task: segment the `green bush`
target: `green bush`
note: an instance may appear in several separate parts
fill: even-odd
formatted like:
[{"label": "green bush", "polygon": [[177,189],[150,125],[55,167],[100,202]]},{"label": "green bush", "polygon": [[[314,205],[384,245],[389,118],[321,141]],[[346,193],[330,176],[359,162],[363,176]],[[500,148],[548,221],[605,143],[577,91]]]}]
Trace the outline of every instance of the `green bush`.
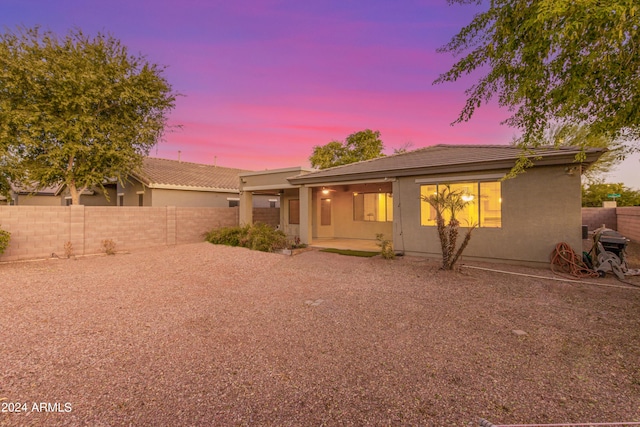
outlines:
[{"label": "green bush", "polygon": [[376,240],[378,241],[377,245],[381,247],[381,256],[385,259],[395,259],[395,254],[393,248],[392,242],[388,239],[384,238],[384,234],[376,234]]},{"label": "green bush", "polygon": [[1,254],[5,251],[9,244],[10,238],[10,233],[4,230],[0,229],[0,254]]},{"label": "green bush", "polygon": [[246,239],[249,228],[249,226],[241,227],[238,226],[234,227],[227,227],[211,230],[206,236],[206,241],[215,244],[219,244],[231,246],[244,246],[241,242]]},{"label": "green bush", "polygon": [[250,226],[234,227],[226,227],[212,230],[206,235],[206,239],[209,243],[244,247],[254,250],[266,252],[272,252],[286,247],[287,242],[286,236],[282,231],[273,229],[271,226],[260,223],[256,223]]}]

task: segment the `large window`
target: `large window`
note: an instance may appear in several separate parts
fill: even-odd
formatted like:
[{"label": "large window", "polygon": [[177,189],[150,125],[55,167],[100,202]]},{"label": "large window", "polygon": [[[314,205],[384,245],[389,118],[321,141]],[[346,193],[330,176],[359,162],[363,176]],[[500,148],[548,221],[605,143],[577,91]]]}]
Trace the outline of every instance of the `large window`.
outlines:
[{"label": "large window", "polygon": [[[491,181],[487,182],[470,182],[430,184],[421,186],[421,196],[425,197],[431,195],[442,192],[444,186],[448,186],[451,191],[462,192],[462,199],[468,202],[466,206],[457,214],[457,218],[460,222],[461,226],[466,227],[476,224],[480,227],[501,227],[501,183],[497,181]],[[436,226],[436,213],[434,208],[428,203],[423,200],[421,203],[421,225],[426,226]],[[448,221],[450,216],[450,212],[444,212],[444,218]]]},{"label": "large window", "polygon": [[353,217],[354,221],[365,221],[380,222],[393,221],[393,212],[392,193],[353,193]]}]

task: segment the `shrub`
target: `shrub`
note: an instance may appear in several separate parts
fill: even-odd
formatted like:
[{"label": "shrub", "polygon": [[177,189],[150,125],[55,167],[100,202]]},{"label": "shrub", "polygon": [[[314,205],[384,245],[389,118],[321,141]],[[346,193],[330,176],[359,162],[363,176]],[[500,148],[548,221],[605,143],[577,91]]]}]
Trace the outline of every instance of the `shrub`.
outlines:
[{"label": "shrub", "polygon": [[70,258],[74,256],[74,253],[72,243],[69,241],[67,241],[64,246],[64,250],[66,258]]},{"label": "shrub", "polygon": [[10,233],[4,230],[0,229],[0,254],[1,254],[5,251],[9,244],[10,238]]},{"label": "shrub", "polygon": [[205,240],[211,243],[232,246],[244,246],[241,241],[245,240],[250,226],[226,227],[212,230],[206,235]]},{"label": "shrub", "polygon": [[279,249],[285,248],[287,243],[286,236],[282,231],[274,229],[268,225],[260,223],[256,223],[250,226],[232,227],[227,227],[211,230],[206,236],[206,240],[211,243],[232,246],[240,246],[255,250],[266,252],[272,252]]},{"label": "shrub", "polygon": [[385,259],[395,259],[395,254],[393,248],[392,242],[388,239],[384,238],[384,234],[376,234],[376,240],[378,241],[377,245],[381,247],[381,256]]},{"label": "shrub", "polygon": [[113,255],[117,252],[115,250],[116,246],[115,242],[112,240],[108,239],[106,240],[102,240],[101,244],[102,244],[103,251],[108,255]]},{"label": "shrub", "polygon": [[288,248],[291,249],[307,248],[307,244],[301,242],[301,240],[299,236],[295,236],[293,240],[288,242]]}]

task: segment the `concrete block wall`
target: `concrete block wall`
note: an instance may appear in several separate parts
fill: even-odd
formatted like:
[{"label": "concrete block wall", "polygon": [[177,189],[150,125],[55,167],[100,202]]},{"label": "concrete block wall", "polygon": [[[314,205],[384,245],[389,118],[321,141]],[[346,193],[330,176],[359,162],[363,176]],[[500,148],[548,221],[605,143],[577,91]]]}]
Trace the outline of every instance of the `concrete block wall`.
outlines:
[{"label": "concrete block wall", "polygon": [[11,233],[11,240],[8,248],[0,257],[0,261],[11,261],[31,259],[48,258],[54,253],[62,258],[65,254],[65,243],[70,242],[75,256],[99,253],[103,251],[102,240],[114,240],[116,250],[132,250],[150,247],[197,242],[203,240],[203,233],[215,227],[233,226],[238,225],[238,208],[190,208],[168,207],[111,207],[75,206],[0,206],[0,228]]},{"label": "concrete block wall", "polygon": [[582,208],[582,224],[587,225],[589,230],[592,231],[601,227],[604,223],[607,228],[615,230],[618,228],[617,219],[616,208],[607,208],[596,207],[592,208]]},{"label": "concrete block wall", "polygon": [[64,254],[64,245],[69,240],[70,232],[70,208],[59,206],[0,206],[0,228],[11,233],[10,245],[0,257],[1,261],[10,260],[45,258],[55,253],[60,255]]},{"label": "concrete block wall", "polygon": [[239,225],[239,207],[230,208],[226,207],[203,208],[195,207],[176,207],[176,244],[186,243],[200,241],[204,240],[204,234],[214,228],[219,228]]},{"label": "concrete block wall", "polygon": [[270,225],[274,227],[278,226],[280,223],[280,208],[253,208],[253,221],[262,223]]},{"label": "concrete block wall", "polygon": [[[111,239],[115,244],[116,250],[130,250],[167,245],[167,207],[122,207],[85,207],[85,237],[84,245],[85,253],[100,253],[103,248],[102,241]],[[81,209],[80,206],[71,209]]]},{"label": "concrete block wall", "polygon": [[627,238],[636,242],[640,243],[640,207],[616,207],[617,221],[617,231]]}]

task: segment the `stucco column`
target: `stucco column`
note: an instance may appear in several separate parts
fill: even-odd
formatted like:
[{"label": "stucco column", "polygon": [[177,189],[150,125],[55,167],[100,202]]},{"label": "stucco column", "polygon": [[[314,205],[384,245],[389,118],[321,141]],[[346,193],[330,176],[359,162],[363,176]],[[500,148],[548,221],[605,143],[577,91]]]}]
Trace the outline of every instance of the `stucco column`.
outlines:
[{"label": "stucco column", "polygon": [[253,208],[252,193],[248,191],[244,191],[240,193],[239,212],[239,221],[240,225],[249,225],[253,223]]},{"label": "stucco column", "polygon": [[312,240],[312,188],[302,186],[299,189],[300,211],[300,236],[301,243],[307,244],[311,244]]},{"label": "stucco column", "polygon": [[398,180],[392,181],[393,219],[393,231],[392,242],[394,251],[399,251],[404,252],[404,240],[402,235],[403,231],[402,226],[402,210],[400,192],[400,186]]}]

